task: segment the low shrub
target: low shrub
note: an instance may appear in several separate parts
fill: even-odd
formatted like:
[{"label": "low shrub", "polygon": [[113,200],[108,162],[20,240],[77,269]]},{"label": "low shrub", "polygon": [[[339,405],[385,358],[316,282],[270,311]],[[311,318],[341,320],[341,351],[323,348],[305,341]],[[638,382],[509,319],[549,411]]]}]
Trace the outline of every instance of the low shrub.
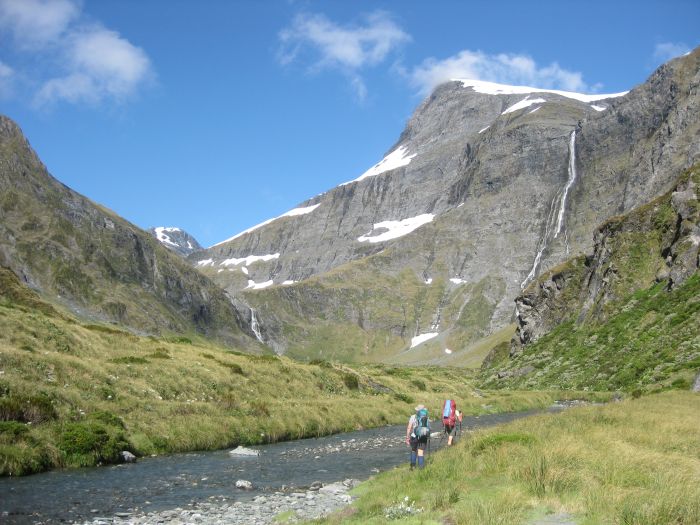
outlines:
[{"label": "low shrub", "polygon": [[47,395],[36,395],[34,396],[10,396],[0,398],[0,421],[11,421],[30,422],[34,424],[42,423],[56,419],[57,415],[55,409]]},{"label": "low shrub", "polygon": [[345,373],[343,376],[343,381],[346,387],[350,390],[359,390],[359,379],[355,374]]},{"label": "low shrub", "polygon": [[76,464],[82,466],[92,465],[100,463],[114,463],[119,461],[119,453],[124,450],[129,450],[131,447],[121,432],[111,432],[102,424],[91,421],[86,422],[68,423],[64,425],[58,440],[58,447],[65,456],[68,464]]},{"label": "low shrub", "polygon": [[0,421],[0,436],[7,436],[12,439],[16,439],[17,437],[27,433],[29,429],[28,429],[26,425],[17,421]]},{"label": "low shrub", "polygon": [[144,357],[132,356],[127,356],[111,359],[109,362],[116,364],[146,364],[150,362]]}]

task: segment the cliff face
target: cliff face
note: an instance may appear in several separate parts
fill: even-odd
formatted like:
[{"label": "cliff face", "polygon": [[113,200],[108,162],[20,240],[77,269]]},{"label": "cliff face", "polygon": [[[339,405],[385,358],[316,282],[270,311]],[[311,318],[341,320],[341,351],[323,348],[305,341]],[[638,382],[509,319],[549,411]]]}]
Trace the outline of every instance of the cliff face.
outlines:
[{"label": "cliff face", "polygon": [[[451,334],[454,330],[486,335],[506,326],[514,316],[513,300],[539,273],[591,248],[591,235],[596,226],[611,216],[623,213],[669,190],[678,173],[700,159],[698,86],[700,81],[700,50],[662,66],[647,82],[623,96],[593,100],[573,94],[532,91],[460,80],[442,85],[420,105],[386,158],[358,179],[309,200],[287,214],[190,257],[191,262],[230,292],[256,305],[262,331],[279,351],[316,339],[292,311],[300,311],[284,298],[293,297],[294,304],[302,304],[306,293],[309,300],[333,305],[341,289],[348,293],[356,286],[343,278],[357,275],[355,267],[363,267],[364,298],[354,299],[352,308],[331,309],[315,319],[378,331],[400,339],[389,353],[407,348],[412,337],[426,333]],[[384,283],[406,278],[409,271],[413,285],[423,291],[388,294],[401,311],[419,313],[404,316],[406,321],[384,324],[378,312],[368,320],[366,313],[377,309],[376,297],[387,294]],[[335,336],[325,339],[329,345],[337,341]],[[295,287],[294,292],[281,290],[287,286]],[[438,297],[427,303],[422,297]]]},{"label": "cliff face", "polygon": [[0,265],[10,268],[22,281],[41,293],[44,298],[63,304],[82,317],[118,323],[143,333],[198,333],[245,347],[254,347],[245,332],[250,331],[222,290],[179,257],[169,252],[147,233],[69,189],[50,176],[15,124],[7,118],[0,116]]},{"label": "cliff face", "polygon": [[543,275],[516,298],[518,327],[510,355],[519,354],[523,346],[534,342],[563,322],[570,319],[579,324],[604,322],[616,311],[621,301],[637,290],[645,289],[657,282],[664,282],[666,289],[671,290],[683,284],[698,268],[698,248],[700,244],[700,207],[698,201],[700,181],[700,166],[696,166],[683,176],[672,191],[626,215],[611,218],[595,231],[592,255],[570,260]]},{"label": "cliff face", "polygon": [[558,373],[566,382],[554,386],[616,388],[647,386],[656,383],[659,388],[676,381],[676,385],[689,386],[700,365],[700,351],[697,344],[697,331],[700,321],[700,166],[696,165],[681,176],[673,190],[625,215],[611,218],[595,231],[593,254],[572,259],[542,275],[517,298],[517,328],[508,356],[500,349],[488,357],[484,369],[487,383],[493,386],[551,386]]}]

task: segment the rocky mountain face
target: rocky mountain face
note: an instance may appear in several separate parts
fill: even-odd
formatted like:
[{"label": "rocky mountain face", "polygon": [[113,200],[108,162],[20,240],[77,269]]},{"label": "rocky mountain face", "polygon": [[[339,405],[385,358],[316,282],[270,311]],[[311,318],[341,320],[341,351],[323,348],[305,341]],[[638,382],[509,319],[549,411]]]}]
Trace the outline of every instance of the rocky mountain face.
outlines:
[{"label": "rocky mountain face", "polygon": [[646,82],[623,96],[592,97],[471,81],[453,81],[440,86],[418,108],[386,158],[356,179],[300,204],[298,208],[190,257],[191,263],[231,293],[253,305],[262,338],[278,351],[318,355],[324,349],[366,358],[393,359],[425,347],[436,356],[450,350],[459,353],[476,340],[506,328],[514,316],[514,298],[541,272],[592,248],[591,235],[597,225],[613,215],[624,213],[671,189],[679,171],[700,160],[699,120],[700,49],[660,67]]},{"label": "rocky mountain face", "polygon": [[671,290],[681,285],[697,271],[699,265],[700,231],[700,165],[682,178],[671,192],[626,215],[611,218],[595,231],[593,253],[573,259],[547,272],[529,286],[516,298],[517,314],[517,330],[511,350],[512,357],[521,352],[523,346],[534,342],[570,317],[578,323],[603,322],[616,310],[615,305],[635,291],[647,288],[658,282],[664,282],[667,289]]},{"label": "rocky mountain face", "polygon": [[675,380],[688,382],[700,368],[700,347],[696,341],[700,322],[700,168],[699,163],[683,174],[670,192],[627,214],[611,218],[595,231],[593,253],[569,260],[545,273],[527,287],[517,299],[517,329],[507,353],[502,348],[492,351],[486,360],[484,369],[491,386],[515,386],[536,385],[549,381],[557,374],[573,383],[558,386],[615,388],[661,382],[679,371],[683,374]]},{"label": "rocky mountain face", "polygon": [[40,292],[43,298],[67,307],[82,318],[118,323],[141,333],[197,333],[246,348],[255,346],[249,326],[239,315],[231,300],[221,289],[179,257],[163,247],[152,236],[68,188],[51,177],[14,122],[0,115],[0,265],[10,269],[28,286]]},{"label": "rocky mountain face", "polygon": [[148,230],[163,246],[184,257],[202,249],[202,247],[194,237],[187,232],[177,227],[153,227]]}]

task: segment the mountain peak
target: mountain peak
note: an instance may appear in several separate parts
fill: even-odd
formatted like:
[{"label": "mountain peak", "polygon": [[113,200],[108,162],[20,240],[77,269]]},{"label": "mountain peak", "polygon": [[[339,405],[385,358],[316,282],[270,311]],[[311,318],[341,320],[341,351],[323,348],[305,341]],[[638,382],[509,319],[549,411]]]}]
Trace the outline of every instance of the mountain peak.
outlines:
[{"label": "mountain peak", "polygon": [[483,94],[500,95],[528,94],[535,93],[550,93],[577,100],[584,102],[592,102],[605,99],[620,97],[626,95],[628,91],[610,94],[586,94],[561,90],[539,88],[527,86],[509,85],[474,79],[451,79],[452,82],[461,82],[463,87],[467,88],[471,87],[475,92]]},{"label": "mountain peak", "polygon": [[180,228],[176,227],[161,227],[154,227],[149,230],[156,239],[167,248],[177,253],[182,256],[186,256],[194,252],[202,249],[202,247],[194,237]]}]

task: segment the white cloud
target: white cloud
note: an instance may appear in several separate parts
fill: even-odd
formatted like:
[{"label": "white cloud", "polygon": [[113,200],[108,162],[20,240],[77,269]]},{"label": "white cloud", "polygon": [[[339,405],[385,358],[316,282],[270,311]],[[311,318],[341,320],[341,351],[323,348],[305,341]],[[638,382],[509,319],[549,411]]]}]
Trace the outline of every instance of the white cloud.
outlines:
[{"label": "white cloud", "polygon": [[491,55],[478,51],[464,50],[453,56],[442,60],[429,58],[409,72],[403,71],[422,94],[427,94],[438,85],[451,79],[460,78],[491,81],[506,84],[520,84],[543,88],[582,92],[595,90],[601,86],[589,86],[583,81],[581,73],[563,69],[556,62],[540,68],[530,56],[504,53]]},{"label": "white cloud", "polygon": [[[394,51],[411,38],[392,19],[389,14],[383,11],[377,11],[365,17],[363,25],[342,27],[321,14],[301,14],[296,16],[290,26],[279,33],[281,45],[279,56],[280,62],[285,65],[297,61],[308,60],[312,70],[320,70],[328,68],[336,69],[348,76],[359,98],[363,99],[366,95],[367,89],[359,71],[363,68],[380,64]],[[301,58],[303,53],[309,53],[308,57]]]},{"label": "white cloud", "polygon": [[37,94],[36,101],[39,105],[61,100],[76,103],[83,102],[96,103],[108,98],[120,101],[131,95],[150,77],[151,71],[150,61],[142,49],[133,45],[115,32],[99,26],[95,26],[87,30],[79,30],[69,36],[64,55],[69,70],[66,75],[48,80]]},{"label": "white cloud", "polygon": [[0,61],[0,97],[5,97],[9,95],[12,90],[12,86],[14,78],[14,72],[12,68]]},{"label": "white cloud", "polygon": [[16,43],[23,48],[41,47],[57,39],[67,28],[72,21],[79,16],[80,10],[78,3],[70,0],[0,0],[0,27],[8,29],[12,32]]},{"label": "white cloud", "polygon": [[690,51],[690,47],[683,43],[663,42],[665,43],[660,43],[655,46],[653,57],[656,62],[662,63],[687,53]]},{"label": "white cloud", "polygon": [[[14,35],[10,42],[14,64],[11,70],[29,86],[34,88],[26,90],[36,106],[40,107],[61,101],[77,104],[86,103],[95,105],[109,100],[121,102],[134,94],[153,77],[152,66],[146,53],[116,32],[89,20],[89,16],[82,13],[82,0],[0,0],[0,30]],[[0,90],[4,87],[3,73],[0,69]]]}]

